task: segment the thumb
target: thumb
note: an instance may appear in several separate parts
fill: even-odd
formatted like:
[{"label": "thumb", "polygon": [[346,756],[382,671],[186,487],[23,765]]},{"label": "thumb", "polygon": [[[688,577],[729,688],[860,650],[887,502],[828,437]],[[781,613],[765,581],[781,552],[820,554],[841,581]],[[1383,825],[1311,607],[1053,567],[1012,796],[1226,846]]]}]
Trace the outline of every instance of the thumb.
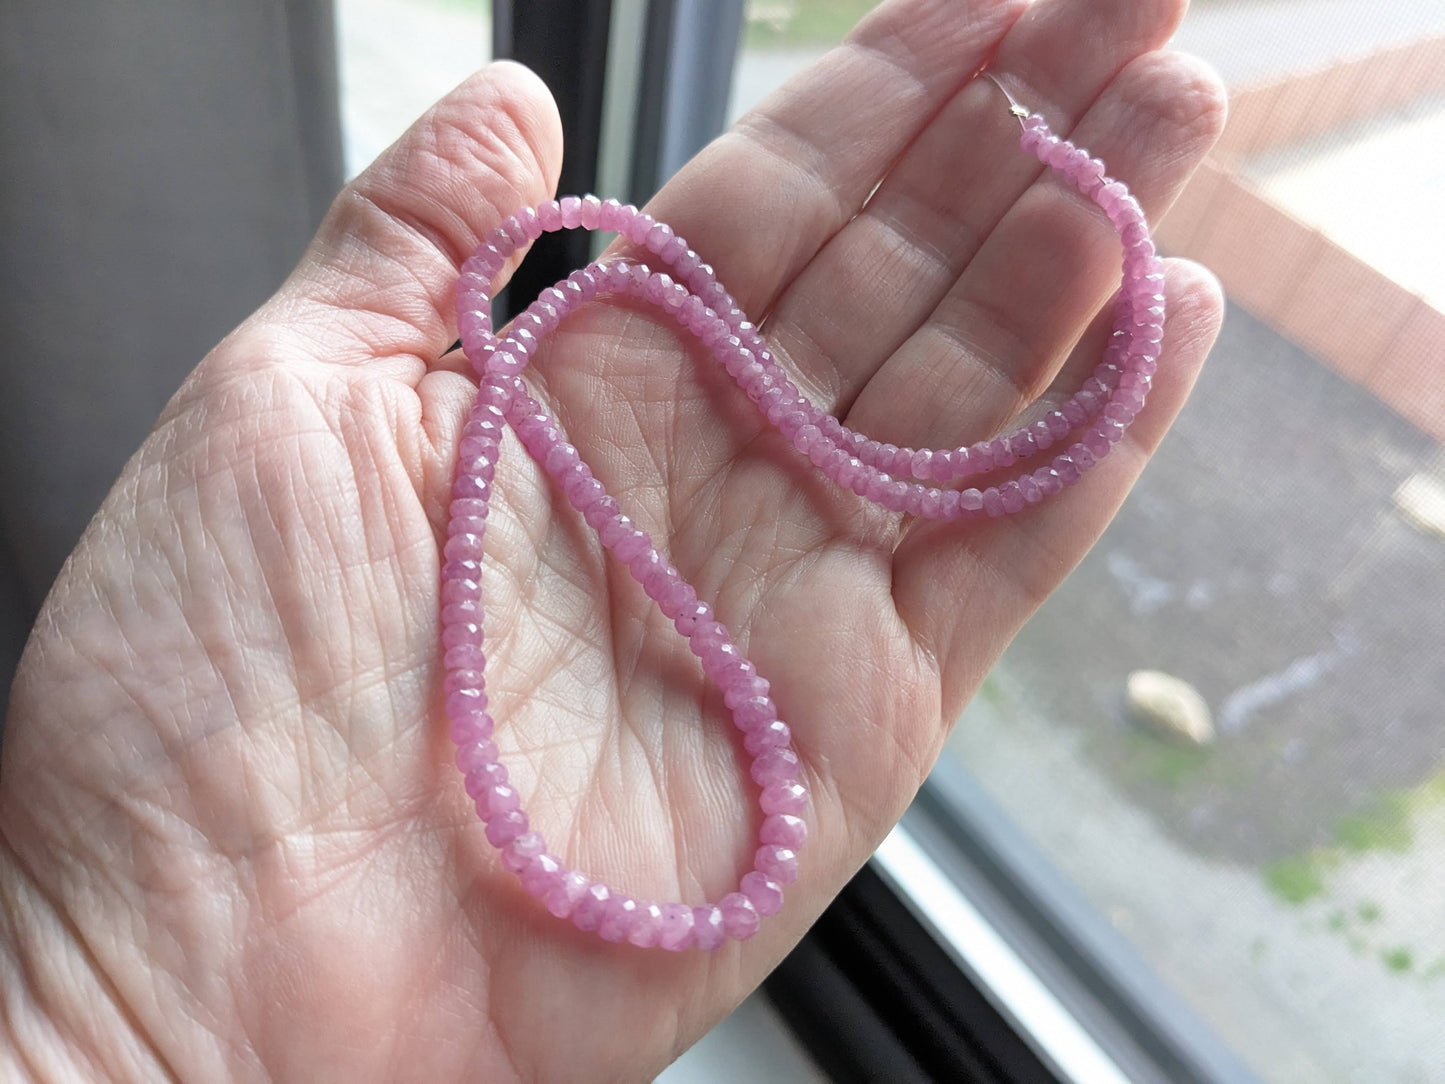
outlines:
[{"label": "thumb", "polygon": [[[458,267],[489,231],[520,207],[535,205],[553,195],[562,159],[562,129],[556,106],[543,82],[525,67],[504,60],[483,68],[429,110],[405,134],[338,195],[299,265],[269,305],[284,305],[287,321],[317,322],[326,329],[329,362],[360,363],[405,353],[433,360],[454,337],[453,298]],[[346,324],[356,330],[345,345],[337,344],[338,308],[347,314]],[[522,257],[519,251],[505,270],[507,275]]]}]

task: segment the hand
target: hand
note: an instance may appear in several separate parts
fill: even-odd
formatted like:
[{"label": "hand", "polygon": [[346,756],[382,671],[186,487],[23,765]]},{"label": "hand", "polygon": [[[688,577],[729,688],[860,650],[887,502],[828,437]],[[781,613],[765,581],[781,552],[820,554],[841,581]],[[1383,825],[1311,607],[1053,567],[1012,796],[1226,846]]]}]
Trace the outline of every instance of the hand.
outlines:
[{"label": "hand", "polygon": [[[600,302],[573,316],[525,375],[596,472],[716,609],[774,687],[814,796],[802,879],[755,939],[708,955],[610,946],[550,917],[500,866],[450,764],[437,655],[439,544],[459,428],[475,387],[458,355],[447,357],[456,266],[502,217],[551,194],[561,156],[559,125],[546,90],[519,67],[499,63],[458,88],[341,195],[296,272],[270,302],[217,347],[185,383],[104,504],[46,603],[16,680],[0,780],[5,960],[20,981],[8,1016],[12,1057],[37,1073],[202,1079],[645,1079],[719,1020],[778,962],[901,814],[939,752],[952,721],[1015,630],[1098,537],[1182,402],[1221,319],[1218,289],[1200,268],[1171,261],[1165,355],[1151,401],[1114,456],[1057,499],[1007,520],[952,524],[901,522],[818,480],[698,347],[648,307]],[[902,444],[960,444],[992,433],[1041,391],[1072,392],[1100,354],[1119,250],[1105,219],[1017,150],[1018,130],[995,86],[968,77],[987,60],[1016,96],[1105,160],[1157,218],[1220,130],[1222,91],[1200,64],[1159,50],[1180,15],[1181,0],[1045,0],[1022,16],[1021,0],[895,1],[689,165],[649,208],[691,242],[764,329],[806,392],[865,433]],[[504,454],[488,546],[489,682],[502,750],[534,823],[567,862],[644,896],[700,902],[731,890],[750,859],[757,819],[735,735],[683,643],[512,441]]]}]

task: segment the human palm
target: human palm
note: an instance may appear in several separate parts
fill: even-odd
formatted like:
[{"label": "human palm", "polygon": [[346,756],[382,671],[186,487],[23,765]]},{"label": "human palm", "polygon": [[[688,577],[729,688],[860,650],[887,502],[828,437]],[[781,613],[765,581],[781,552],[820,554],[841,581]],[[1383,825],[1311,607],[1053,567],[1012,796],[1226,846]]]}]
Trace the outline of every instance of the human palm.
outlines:
[{"label": "human palm", "polygon": [[[656,1070],[720,1018],[784,955],[900,814],[935,758],[952,720],[1010,636],[1101,531],[1180,404],[1219,322],[1218,292],[1195,267],[1171,264],[1165,354],[1155,396],[1116,454],[1060,498],[1005,521],[923,525],[883,513],[818,479],[697,346],[648,308],[618,301],[587,305],[540,352],[525,377],[612,492],[714,606],[774,688],[813,793],[803,877],[754,940],[713,953],[669,954],[604,943],[553,919],[498,864],[449,761],[436,648],[440,538],[457,437],[475,387],[447,346],[456,265],[502,216],[549,195],[562,151],[551,100],[525,71],[499,64],[458,89],[341,197],[297,271],[273,300],[215,349],[182,388],[98,514],[48,600],[16,681],[0,785],[5,936],[29,991],[11,1056],[118,1077],[341,1079],[634,1079]],[[968,76],[987,60],[1017,94],[1103,157],[1157,215],[1215,136],[1223,109],[1213,79],[1188,60],[1155,51],[1179,15],[1172,4],[1046,2],[1020,20],[1015,0],[958,5],[899,0],[687,167],[651,206],[709,259],[809,394],[865,433],[902,444],[958,444],[992,432],[1056,382],[1067,395],[1099,356],[1118,245],[1102,218],[1020,155],[999,91]],[[566,862],[652,899],[716,900],[747,867],[756,826],[746,768],[723,710],[681,640],[509,437],[487,540],[488,681],[501,749],[534,823]]]}]

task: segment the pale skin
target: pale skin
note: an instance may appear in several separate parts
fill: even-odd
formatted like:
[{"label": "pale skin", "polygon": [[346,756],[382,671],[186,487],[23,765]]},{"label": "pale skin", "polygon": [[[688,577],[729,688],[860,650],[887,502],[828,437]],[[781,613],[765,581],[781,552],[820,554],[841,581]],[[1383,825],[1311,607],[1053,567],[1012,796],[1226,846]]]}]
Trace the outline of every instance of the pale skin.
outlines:
[{"label": "pale skin", "polygon": [[[571,318],[525,375],[596,472],[718,612],[772,684],[813,792],[802,878],[753,940],[706,955],[611,946],[550,917],[498,863],[449,760],[437,650],[439,542],[458,432],[475,386],[449,345],[457,264],[503,216],[551,195],[561,156],[559,123],[546,89],[518,66],[492,65],[445,99],[340,196],[300,265],[275,297],[202,360],[129,464],[63,571],[28,644],[9,709],[0,782],[0,966],[4,968],[3,1075],[38,1079],[647,1080],[731,1010],[788,951],[898,818],[934,761],[957,714],[1012,635],[1101,533],[1185,399],[1222,318],[1219,289],[1200,267],[1169,261],[1166,345],[1154,396],[1115,454],[1060,498],[1000,522],[924,525],[882,513],[823,481],[770,429],[703,351],[643,305],[597,304]],[[1016,150],[1018,130],[997,87],[968,77],[987,60],[1013,94],[1106,161],[1157,218],[1220,131],[1223,91],[1201,64],[1164,50],[1183,0],[899,1],[885,4],[836,50],[703,152],[649,207],[709,260],[809,394],[864,433],[901,444],[949,446],[992,434],[1039,394],[1068,395],[1097,359],[1117,274],[1117,242],[1102,215]],[[749,865],[758,822],[739,742],[680,639],[511,440],[507,443],[488,540],[489,681],[501,748],[536,825],[562,859],[641,896],[699,903],[732,890]]]}]

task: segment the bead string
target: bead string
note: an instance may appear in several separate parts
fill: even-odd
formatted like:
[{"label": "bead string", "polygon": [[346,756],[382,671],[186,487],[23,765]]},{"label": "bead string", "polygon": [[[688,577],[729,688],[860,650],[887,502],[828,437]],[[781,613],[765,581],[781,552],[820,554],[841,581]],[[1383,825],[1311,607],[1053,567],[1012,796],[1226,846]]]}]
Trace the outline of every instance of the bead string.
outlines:
[{"label": "bead string", "polygon": [[[807,400],[776,361],[766,342],[696,252],[667,226],[632,206],[588,196],[549,201],[504,220],[462,266],[457,297],[459,331],[466,354],[481,380],[476,403],[462,431],[441,577],[444,689],[457,766],[503,864],[554,914],[609,941],[673,950],[718,948],[728,938],[744,940],[783,905],[783,887],[798,878],[798,853],[807,837],[808,792],[799,780],[800,763],[766,681],[690,584],[623,511],[518,377],[543,340],[571,311],[601,295],[629,295],[654,303],[702,342],[769,422],[833,482],[894,512],[948,521],[1014,513],[1075,482],[1111,450],[1144,404],[1160,354],[1164,316],[1163,276],[1142,210],[1123,184],[1107,176],[1103,162],[1055,135],[1037,114],[1022,117],[1022,146],[1103,210],[1124,242],[1123,276],[1113,333],[1102,360],[1077,393],[1033,422],[1005,435],[950,449],[917,449],[878,442],[854,431]],[[491,491],[504,425],[510,425],[525,448],[674,625],[720,690],[749,755],[763,818],[752,870],[721,900],[699,906],[641,900],[563,865],[530,824],[498,755],[484,682],[482,555]],[[672,276],[626,258],[591,264],[544,291],[500,339],[492,331],[490,285],[510,255],[545,232],[572,228],[614,231],[655,255]],[[1050,461],[997,484],[959,489],[921,483],[958,481],[1001,470],[1053,447],[1081,429],[1078,439]]]}]

